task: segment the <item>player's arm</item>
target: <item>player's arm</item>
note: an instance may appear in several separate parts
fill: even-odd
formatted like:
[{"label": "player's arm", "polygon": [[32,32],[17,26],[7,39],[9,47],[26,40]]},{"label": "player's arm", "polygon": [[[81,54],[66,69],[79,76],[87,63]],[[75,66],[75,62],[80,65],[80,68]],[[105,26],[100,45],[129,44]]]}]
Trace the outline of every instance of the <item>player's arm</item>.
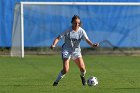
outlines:
[{"label": "player's arm", "polygon": [[90,46],[94,48],[94,47],[98,47],[99,45],[99,43],[92,43],[87,37],[86,41]]},{"label": "player's arm", "polygon": [[65,31],[58,36],[54,41],[50,48],[53,50],[58,42],[59,42],[59,40],[65,37],[65,34],[70,30],[67,30]]},{"label": "player's arm", "polygon": [[85,31],[83,29],[83,38],[90,46],[94,48],[94,47],[98,47],[99,45],[99,43],[92,43],[92,40],[91,42],[87,35]]},{"label": "player's arm", "polygon": [[59,35],[53,42],[53,43],[50,48],[53,50],[58,42],[59,42],[60,38]]}]

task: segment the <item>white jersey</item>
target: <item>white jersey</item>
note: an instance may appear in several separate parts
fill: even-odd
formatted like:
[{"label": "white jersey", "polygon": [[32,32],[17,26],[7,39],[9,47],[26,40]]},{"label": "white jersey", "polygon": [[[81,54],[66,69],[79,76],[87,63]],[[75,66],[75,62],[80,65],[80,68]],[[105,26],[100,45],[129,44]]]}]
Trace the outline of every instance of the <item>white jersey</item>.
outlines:
[{"label": "white jersey", "polygon": [[88,39],[88,37],[85,31],[85,30],[80,27],[79,27],[78,31],[76,31],[72,30],[72,27],[69,28],[61,34],[60,33],[59,37],[64,39],[64,43],[62,47],[62,49],[65,49],[71,51],[81,51],[80,46],[80,41],[83,40]]}]

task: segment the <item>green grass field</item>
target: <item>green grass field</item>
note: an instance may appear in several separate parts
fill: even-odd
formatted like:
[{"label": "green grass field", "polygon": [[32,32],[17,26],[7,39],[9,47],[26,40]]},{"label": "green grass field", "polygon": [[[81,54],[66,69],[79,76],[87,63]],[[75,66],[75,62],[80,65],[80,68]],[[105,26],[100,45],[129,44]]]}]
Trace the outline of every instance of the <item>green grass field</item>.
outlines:
[{"label": "green grass field", "polygon": [[86,65],[87,71],[86,77],[94,76],[98,77],[99,85],[95,87],[83,86],[82,86],[80,78],[80,73],[78,68],[74,62],[72,60],[70,63],[70,69],[68,74],[62,79],[57,87],[53,87],[52,84],[62,67],[61,57],[59,56],[51,56],[45,55],[47,56],[27,56],[23,59],[19,58],[5,57],[0,57],[0,93],[140,93],[140,57],[136,56],[96,56],[90,55],[84,56],[84,60]]}]

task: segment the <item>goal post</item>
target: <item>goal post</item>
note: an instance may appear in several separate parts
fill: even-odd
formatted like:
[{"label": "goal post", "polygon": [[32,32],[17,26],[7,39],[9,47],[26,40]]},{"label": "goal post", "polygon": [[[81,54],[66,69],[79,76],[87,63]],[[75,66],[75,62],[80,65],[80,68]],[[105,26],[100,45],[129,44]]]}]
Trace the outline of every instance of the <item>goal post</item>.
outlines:
[{"label": "goal post", "polygon": [[[26,11],[28,12],[34,10],[32,11],[36,12],[35,10],[37,9],[37,13],[39,11],[46,11],[44,10],[47,8],[47,9],[51,9],[57,13],[51,13],[54,15],[58,15],[59,12],[60,11],[60,14],[62,9],[61,7],[60,10],[59,10],[58,6],[84,6],[84,7],[87,6],[140,6],[140,3],[138,2],[22,2],[18,4],[17,3],[15,7],[14,20],[13,26],[12,39],[11,56],[19,56],[23,58],[24,58],[24,47],[27,46],[23,43],[25,43],[25,32],[25,23],[29,23],[25,21],[25,17],[26,18],[31,15],[28,15],[27,17]],[[36,17],[34,21],[34,17],[35,13],[34,14],[30,17],[33,18],[33,22],[31,23],[37,23],[40,27],[41,28],[48,28],[43,25],[40,26],[39,24],[36,20],[38,20],[41,18]],[[52,7],[44,7],[45,9],[39,8],[41,6],[57,6],[56,8],[58,8],[57,11],[56,9]],[[72,14],[80,14],[82,11],[79,12],[79,9],[75,10],[74,11]],[[41,14],[37,14],[35,15],[44,16],[48,16],[44,14],[48,14],[49,16],[49,13],[44,13],[44,12]],[[30,27],[29,31],[31,32],[28,33],[33,33],[35,32],[30,31],[35,28],[36,28],[36,26],[32,26],[32,29]],[[32,44],[28,46],[30,46],[35,47],[33,46],[38,47],[43,46],[38,44],[36,45]],[[51,16],[47,19],[44,20],[50,20],[47,22],[51,22],[53,21],[49,19],[53,18]],[[91,14],[94,15],[94,14],[89,12],[90,14],[82,14],[85,15],[89,15],[89,18]],[[52,33],[58,35],[58,32],[54,32]],[[49,24],[44,22],[40,24],[48,24],[49,27]],[[37,6],[39,6],[36,9],[32,9]],[[68,15],[66,14],[69,11],[63,11],[66,12],[65,15]],[[42,39],[42,37],[41,36],[40,39],[40,43]],[[60,15],[59,17],[55,20],[59,20]],[[26,19],[29,21],[30,23],[30,19]],[[54,26],[56,23],[58,22],[54,22]],[[38,10],[39,9],[44,9],[42,10]],[[48,10],[49,12],[52,10]],[[52,27],[52,29],[56,29]],[[49,40],[46,42],[50,42]],[[70,12],[73,11],[72,9]],[[35,42],[34,40],[31,41]],[[70,17],[72,17],[71,14]],[[42,35],[42,33],[39,34]],[[62,23],[57,23],[60,24]],[[87,13],[86,11],[85,13]],[[30,26],[29,24],[28,26]],[[52,26],[51,24],[50,26]],[[48,30],[50,30],[49,28]],[[26,35],[28,35],[27,33]],[[44,46],[46,46],[45,44]],[[64,27],[63,28],[64,30]],[[43,32],[43,29],[42,30]]]},{"label": "goal post", "polygon": [[24,50],[23,45],[24,47],[23,43],[24,45],[23,41],[24,39],[23,35],[24,37],[24,33],[22,33],[24,30],[20,28],[23,28],[23,24],[22,25],[21,22],[23,23],[23,18],[21,17],[23,17],[22,12],[24,10],[20,10],[23,9],[21,7],[21,3],[17,3],[15,6],[14,15],[13,25],[12,34],[12,41],[11,52],[11,56],[15,56],[24,57]]}]

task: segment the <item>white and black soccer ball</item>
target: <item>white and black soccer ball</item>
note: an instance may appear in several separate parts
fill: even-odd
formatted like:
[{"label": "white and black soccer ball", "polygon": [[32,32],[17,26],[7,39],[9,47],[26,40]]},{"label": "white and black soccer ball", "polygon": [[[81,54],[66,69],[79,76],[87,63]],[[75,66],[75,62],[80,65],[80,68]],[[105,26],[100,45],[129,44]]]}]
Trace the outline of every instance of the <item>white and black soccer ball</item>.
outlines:
[{"label": "white and black soccer ball", "polygon": [[98,85],[98,81],[96,77],[92,76],[93,77],[90,77],[87,81],[88,86],[94,86]]}]

